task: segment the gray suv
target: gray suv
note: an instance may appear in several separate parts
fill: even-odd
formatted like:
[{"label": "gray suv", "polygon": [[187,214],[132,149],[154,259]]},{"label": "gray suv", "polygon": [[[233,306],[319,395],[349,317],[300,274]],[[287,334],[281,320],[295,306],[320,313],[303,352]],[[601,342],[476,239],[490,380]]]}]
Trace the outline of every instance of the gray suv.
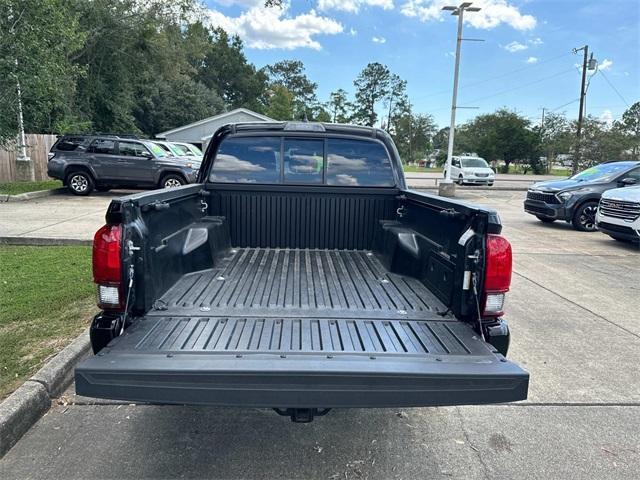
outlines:
[{"label": "gray suv", "polygon": [[83,135],[63,135],[54,145],[49,153],[48,176],[59,179],[76,195],[89,195],[93,190],[104,191],[117,187],[150,188],[175,187],[195,182],[201,162],[174,157],[151,141],[113,136]]}]

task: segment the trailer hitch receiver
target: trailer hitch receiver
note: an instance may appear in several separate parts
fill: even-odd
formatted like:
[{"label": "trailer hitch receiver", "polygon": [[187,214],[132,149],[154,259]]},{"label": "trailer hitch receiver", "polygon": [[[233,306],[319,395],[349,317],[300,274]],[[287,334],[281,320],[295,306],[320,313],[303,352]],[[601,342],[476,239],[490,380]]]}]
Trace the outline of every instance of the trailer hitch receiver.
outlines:
[{"label": "trailer hitch receiver", "polygon": [[289,416],[292,422],[299,423],[307,423],[312,422],[315,416],[324,416],[332,409],[328,408],[273,408],[277,413],[282,416]]}]

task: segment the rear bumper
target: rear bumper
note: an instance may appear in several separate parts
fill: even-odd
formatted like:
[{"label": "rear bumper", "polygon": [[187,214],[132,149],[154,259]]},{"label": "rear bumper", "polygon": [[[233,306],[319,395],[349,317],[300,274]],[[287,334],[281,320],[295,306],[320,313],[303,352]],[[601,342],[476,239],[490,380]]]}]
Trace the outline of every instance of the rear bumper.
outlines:
[{"label": "rear bumper", "polygon": [[383,359],[350,355],[312,357],[304,354],[270,355],[200,355],[118,354],[109,362],[100,361],[100,357],[89,358],[76,371],[76,391],[80,395],[140,402],[228,406],[291,408],[376,407],[411,407],[497,403],[523,400],[527,397],[529,374],[516,365],[496,354],[496,361],[487,361],[487,357],[468,357],[464,359],[430,358],[405,358]]},{"label": "rear bumper", "polygon": [[572,212],[568,211],[563,204],[548,204],[542,201],[526,199],[524,203],[524,208],[525,212],[536,216],[539,216],[561,220],[566,220],[571,218]]}]

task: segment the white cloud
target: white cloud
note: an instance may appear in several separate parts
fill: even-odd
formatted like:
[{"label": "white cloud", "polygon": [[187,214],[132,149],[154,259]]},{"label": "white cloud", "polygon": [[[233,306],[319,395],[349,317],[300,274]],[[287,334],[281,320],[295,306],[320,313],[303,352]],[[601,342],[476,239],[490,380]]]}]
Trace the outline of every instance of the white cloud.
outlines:
[{"label": "white cloud", "polygon": [[389,10],[394,8],[394,4],[393,0],[318,0],[318,9],[322,11],[333,10],[338,10],[352,13],[356,13],[364,6],[370,6],[383,8],[385,10]]},{"label": "white cloud", "polygon": [[349,31],[349,35],[354,36],[358,35],[357,34],[357,30],[352,27],[351,27]]},{"label": "white cloud", "polygon": [[525,50],[529,47],[527,45],[520,43],[516,41],[512,41],[512,42],[502,47],[503,48],[509,52],[512,53]]},{"label": "white cloud", "polygon": [[[518,7],[510,4],[505,0],[474,0],[472,6],[481,8],[480,12],[470,12],[465,15],[465,23],[480,29],[492,29],[502,24],[506,24],[517,30],[525,31],[533,29],[538,21],[531,15],[520,13]],[[451,4],[451,0],[408,0],[401,6],[401,13],[410,17],[416,17],[425,22],[436,20],[441,20],[450,12],[443,12],[441,7]]]},{"label": "white cloud", "polygon": [[236,5],[242,7],[248,8],[253,7],[260,5],[264,5],[264,0],[215,0],[215,3],[227,7]]},{"label": "white cloud", "polygon": [[383,36],[377,37],[379,36],[374,36],[373,35],[372,40],[374,43],[378,43],[382,44],[386,43],[386,38],[382,37]]},{"label": "white cloud", "polygon": [[292,17],[287,14],[290,5],[285,4],[283,8],[265,8],[261,2],[260,6],[255,6],[235,17],[229,17],[218,11],[213,9],[208,10],[207,22],[212,26],[221,27],[229,33],[239,35],[248,47],[259,49],[282,49],[309,48],[320,50],[322,45],[314,38],[318,35],[334,35],[343,32],[343,26],[334,19],[318,15],[314,10]]},{"label": "white cloud", "polygon": [[530,44],[533,45],[541,45],[544,43],[540,37],[537,37],[530,40],[529,41]]},{"label": "white cloud", "polygon": [[600,116],[599,119],[603,122],[608,126],[611,126],[613,123],[613,115],[611,111],[612,110],[605,109]]},{"label": "white cloud", "polygon": [[533,56],[529,56],[526,62],[526,63],[530,64],[534,64],[538,62],[538,58]]},{"label": "white cloud", "polygon": [[610,70],[614,62],[608,59],[605,59],[601,62],[600,62],[598,66],[599,70],[607,71]]}]

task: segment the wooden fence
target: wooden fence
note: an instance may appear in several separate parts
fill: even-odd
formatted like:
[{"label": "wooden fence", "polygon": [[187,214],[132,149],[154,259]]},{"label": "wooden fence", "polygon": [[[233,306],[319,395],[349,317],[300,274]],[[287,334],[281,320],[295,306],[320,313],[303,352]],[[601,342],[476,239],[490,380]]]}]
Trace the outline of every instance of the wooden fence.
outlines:
[{"label": "wooden fence", "polygon": [[[57,138],[55,135],[43,134],[26,134],[27,154],[34,163],[35,177],[37,181],[50,179],[47,175],[47,169],[48,153]],[[16,143],[12,143],[5,147],[0,149],[0,182],[10,182],[16,180],[16,158],[18,153]]]}]

